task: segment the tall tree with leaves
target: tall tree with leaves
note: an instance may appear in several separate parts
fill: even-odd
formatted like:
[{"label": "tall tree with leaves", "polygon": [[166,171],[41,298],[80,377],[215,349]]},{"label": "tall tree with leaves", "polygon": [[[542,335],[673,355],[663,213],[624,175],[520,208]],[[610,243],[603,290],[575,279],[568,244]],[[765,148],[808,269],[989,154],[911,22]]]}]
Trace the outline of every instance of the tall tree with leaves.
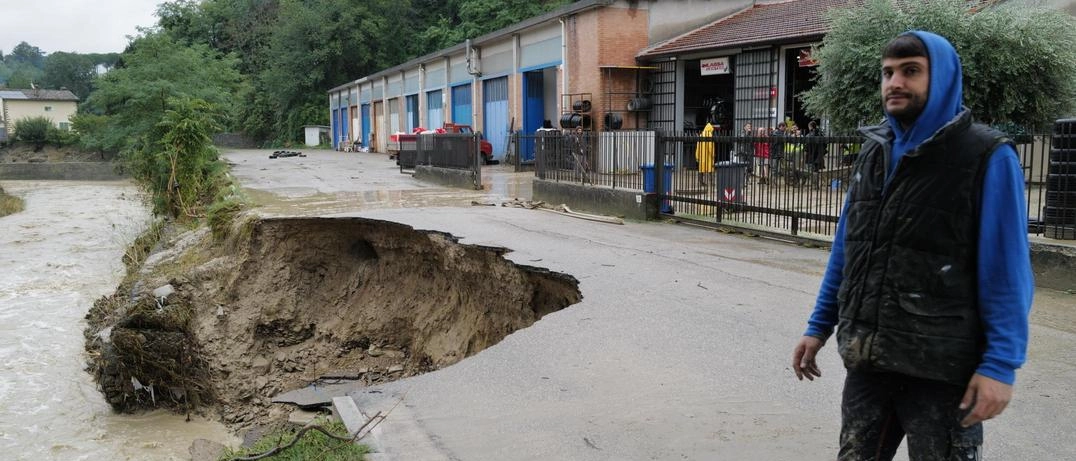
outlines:
[{"label": "tall tree with leaves", "polygon": [[178,43],[166,33],[152,32],[134,40],[123,54],[123,66],[112,70],[97,80],[98,89],[87,100],[87,106],[97,113],[107,117],[103,134],[94,134],[99,145],[93,147],[111,151],[130,151],[157,141],[147,137],[169,108],[169,98],[200,99],[220,108],[223,113],[230,113],[234,106],[234,95],[243,88],[243,78],[236,69],[235,57],[221,54],[204,45],[185,46]]},{"label": "tall tree with leaves", "polygon": [[266,53],[266,63],[270,63],[256,75],[255,83],[258,93],[249,99],[248,117],[270,117],[266,119],[247,118],[245,126],[250,129],[263,126],[280,141],[298,140],[303,124],[327,124],[325,112],[325,92],[333,85],[376,70],[407,57],[407,41],[397,39],[412,27],[407,19],[410,8],[409,1],[389,0],[374,0],[356,4],[346,0],[285,0],[280,2],[280,9]]},{"label": "tall tree with leaves", "polygon": [[44,71],[41,83],[45,88],[55,89],[66,88],[71,91],[83,101],[87,98],[92,90],[94,80],[97,76],[94,63],[89,56],[75,53],[56,52],[47,56],[44,66]]},{"label": "tall tree with leaves", "polygon": [[875,123],[882,117],[879,77],[881,49],[888,40],[909,29],[925,29],[947,37],[958,51],[963,62],[965,103],[981,121],[994,124],[1013,124],[1031,129],[1041,129],[1055,118],[1071,114],[1076,98],[1076,20],[1065,13],[1022,5],[1006,4],[977,11],[972,9],[962,0],[946,0],[898,3],[887,0],[871,0],[862,6],[830,11],[832,27],[815,55],[819,63],[816,85],[802,95],[807,109],[814,116],[827,118],[840,130]]},{"label": "tall tree with leaves", "polygon": [[39,69],[43,68],[44,62],[45,54],[40,48],[31,45],[24,41],[22,41],[12,49],[5,58],[4,62],[10,65],[20,64],[26,64]]}]

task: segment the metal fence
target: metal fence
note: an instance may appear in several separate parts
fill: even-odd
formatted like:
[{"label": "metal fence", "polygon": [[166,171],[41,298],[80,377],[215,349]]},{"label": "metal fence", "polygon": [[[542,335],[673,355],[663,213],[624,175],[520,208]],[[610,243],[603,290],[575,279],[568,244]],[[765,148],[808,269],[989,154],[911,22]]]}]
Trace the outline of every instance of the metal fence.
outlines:
[{"label": "metal fence", "polygon": [[479,139],[477,134],[449,133],[409,135],[401,136],[398,145],[397,162],[402,172],[406,170],[412,170],[418,165],[423,165],[440,168],[479,171],[482,164],[479,149]]},{"label": "metal fence", "polygon": [[562,182],[570,182],[616,189],[644,190],[644,178],[640,173],[646,166],[652,166],[658,137],[655,131],[609,131],[605,132],[583,131],[549,131],[529,135],[521,133],[519,145],[532,145],[534,150],[534,166],[536,176],[541,179]]},{"label": "metal fence", "polygon": [[444,133],[442,134],[422,134],[418,135],[416,152],[417,164],[441,168],[465,170],[474,170],[481,167],[479,147],[479,138],[477,134],[453,133]]},{"label": "metal fence", "polygon": [[[526,142],[534,142],[536,176],[541,179],[597,187],[636,190],[658,194],[663,214],[702,223],[712,223],[796,236],[827,236],[835,232],[853,162],[864,140],[859,134],[832,136],[735,136],[728,133],[705,138],[693,133],[660,133],[652,131],[572,131],[521,135]],[[1029,232],[1063,239],[1076,224],[1076,211],[1049,206],[1048,198],[1067,200],[1062,205],[1076,207],[1076,166],[1059,167],[1059,161],[1051,161],[1051,135],[1034,135],[1021,138],[1016,146],[1025,174]],[[1072,185],[1060,183],[1073,177]]]}]

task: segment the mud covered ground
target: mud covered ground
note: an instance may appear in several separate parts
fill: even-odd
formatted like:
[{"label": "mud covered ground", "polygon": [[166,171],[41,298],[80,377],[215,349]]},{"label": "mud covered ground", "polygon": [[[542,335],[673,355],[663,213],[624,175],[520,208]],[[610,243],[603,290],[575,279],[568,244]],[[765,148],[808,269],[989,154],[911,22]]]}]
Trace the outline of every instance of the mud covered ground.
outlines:
[{"label": "mud covered ground", "polygon": [[502,257],[507,249],[459,244],[452,235],[416,230],[401,224],[357,218],[245,220],[226,241],[216,241],[205,228],[189,231],[166,238],[146,261],[139,274],[112,295],[98,300],[88,316],[87,347],[91,354],[90,368],[114,410],[129,412],[164,406],[183,411],[217,410],[224,421],[236,430],[282,420],[294,407],[270,402],[277,394],[327,380],[349,379],[368,384],[390,381],[450,365],[500,341],[509,334],[580,300],[578,282],[571,276],[513,263]]},{"label": "mud covered ground", "polygon": [[17,144],[12,146],[0,147],[0,163],[40,163],[110,161],[115,155],[98,152],[85,152],[74,146],[62,147],[57,147],[49,145],[43,147],[39,150],[35,150],[31,145]]}]

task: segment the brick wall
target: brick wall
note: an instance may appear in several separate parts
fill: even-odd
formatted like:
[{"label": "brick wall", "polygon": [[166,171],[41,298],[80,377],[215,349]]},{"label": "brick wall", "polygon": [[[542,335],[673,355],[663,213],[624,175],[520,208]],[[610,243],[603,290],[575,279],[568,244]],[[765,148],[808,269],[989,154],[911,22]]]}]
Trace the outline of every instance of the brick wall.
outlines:
[{"label": "brick wall", "polygon": [[[609,93],[631,93],[637,90],[637,74],[633,71],[618,70],[602,71],[600,66],[636,66],[635,54],[647,46],[648,12],[644,9],[611,6],[582,13],[569,21],[566,33],[569,46],[569,72],[571,76],[569,93],[591,93],[592,108],[591,114],[595,129],[601,129],[603,118],[607,108],[612,111],[623,111],[626,104],[626,95]],[[635,128],[636,116],[622,113],[625,123],[623,128]],[[645,118],[638,124],[645,127]]]}]

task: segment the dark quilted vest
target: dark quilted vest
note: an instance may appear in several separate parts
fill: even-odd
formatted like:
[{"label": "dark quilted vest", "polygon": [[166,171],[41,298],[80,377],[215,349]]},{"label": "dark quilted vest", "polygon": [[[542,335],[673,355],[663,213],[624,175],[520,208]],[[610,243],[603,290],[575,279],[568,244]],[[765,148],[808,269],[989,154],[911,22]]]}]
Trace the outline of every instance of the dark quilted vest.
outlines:
[{"label": "dark quilted vest", "polygon": [[977,302],[977,240],[979,221],[979,199],[986,162],[1002,140],[1000,133],[972,122],[967,110],[932,137],[902,158],[889,185],[885,186],[885,173],[893,134],[886,124],[864,130],[868,138],[858,159],[849,190],[849,209],[845,225],[845,264],[839,294],[838,348],[847,368],[870,371],[885,371],[965,385],[980,363],[985,341]]}]

